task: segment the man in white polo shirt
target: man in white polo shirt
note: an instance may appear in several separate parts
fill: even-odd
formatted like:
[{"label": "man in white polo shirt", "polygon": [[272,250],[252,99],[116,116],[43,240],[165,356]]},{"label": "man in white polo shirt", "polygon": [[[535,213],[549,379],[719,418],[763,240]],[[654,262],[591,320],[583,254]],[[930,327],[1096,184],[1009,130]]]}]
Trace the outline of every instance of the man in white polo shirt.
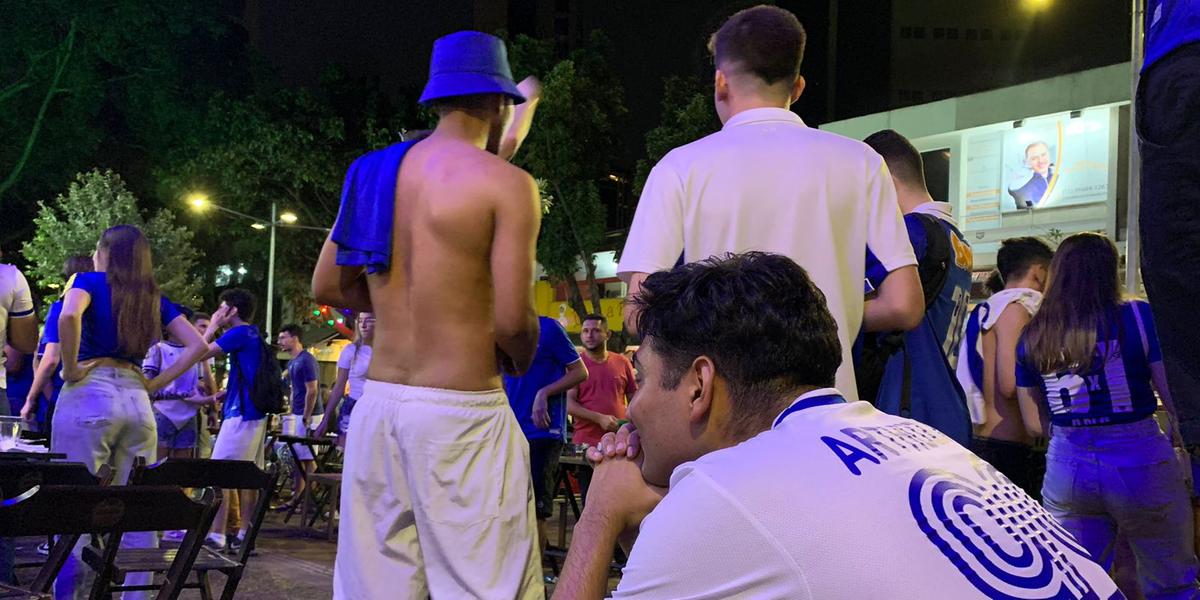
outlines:
[{"label": "man in white polo shirt", "polygon": [[[756,250],[785,254],[806,268],[825,295],[839,330],[844,359],[836,382],[854,400],[856,388],[850,352],[851,341],[865,322],[868,331],[905,331],[919,324],[924,309],[916,262],[898,207],[893,185],[882,158],[861,142],[807,127],[788,107],[801,96],[806,82],[799,72],[806,32],[793,14],[777,7],[759,6],[736,13],[713,35],[708,45],[716,64],[714,99],[723,130],[669,152],[653,169],[643,190],[618,269],[633,298],[646,274],[722,253]],[[864,255],[869,247],[891,273],[863,308]],[[626,314],[625,323],[637,323],[632,314]]]},{"label": "man in white polo shirt", "polygon": [[[637,458],[591,454],[599,463],[554,598],[591,599],[605,595],[611,549],[623,533],[638,532],[614,599],[877,599],[966,600],[990,598],[1123,599],[1104,571],[1040,505],[993,468],[930,426],[880,412],[865,402],[847,402],[832,385],[841,355],[835,324],[819,290],[795,262],[776,254],[748,253],[692,263],[648,276],[637,299],[643,342],[635,357],[641,385],[628,410],[641,442]],[[608,433],[600,451],[618,442]]]},{"label": "man in white polo shirt", "polygon": [[[22,353],[31,354],[37,349],[37,321],[30,289],[22,272],[13,265],[0,263],[0,350],[8,343]],[[0,360],[0,415],[10,415],[10,406],[6,399],[4,362]]]}]

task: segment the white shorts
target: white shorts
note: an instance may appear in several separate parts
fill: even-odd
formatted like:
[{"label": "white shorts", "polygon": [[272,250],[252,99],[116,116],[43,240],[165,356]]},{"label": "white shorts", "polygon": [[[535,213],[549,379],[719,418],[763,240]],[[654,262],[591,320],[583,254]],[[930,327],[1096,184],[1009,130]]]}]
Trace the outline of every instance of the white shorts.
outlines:
[{"label": "white shorts", "polygon": [[[308,437],[309,433],[304,426],[302,415],[288,414],[281,417],[281,434],[298,437]],[[314,460],[314,456],[306,444],[293,444],[292,449],[297,460],[302,461]],[[323,414],[311,415],[310,423],[312,428],[318,427],[324,418]],[[275,446],[277,450],[282,448],[284,444],[280,442],[276,442]]]},{"label": "white shorts", "polygon": [[502,390],[463,392],[382,383],[368,380],[351,416],[352,435],[347,438],[343,476],[340,532],[334,574],[334,598],[340,600],[390,598],[428,598],[543,599],[541,560],[537,550],[534,500],[531,487],[528,445]]},{"label": "white shorts", "polygon": [[213,447],[211,458],[216,459],[248,461],[254,462],[260,469],[265,467],[264,443],[268,419],[264,418],[251,421],[244,421],[241,416],[227,418],[222,422]]}]

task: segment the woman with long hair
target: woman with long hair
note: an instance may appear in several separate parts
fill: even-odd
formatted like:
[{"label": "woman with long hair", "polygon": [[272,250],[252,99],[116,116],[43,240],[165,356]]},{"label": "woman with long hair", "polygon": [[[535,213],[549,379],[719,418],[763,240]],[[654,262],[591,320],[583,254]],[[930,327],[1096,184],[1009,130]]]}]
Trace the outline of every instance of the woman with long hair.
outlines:
[{"label": "woman with long hair", "polygon": [[[1167,384],[1153,319],[1147,303],[1122,300],[1119,287],[1117,247],[1106,237],[1090,232],[1068,236],[1055,252],[1041,306],[1024,331],[1017,350],[1018,397],[1023,422],[1032,435],[1050,434],[1046,473],[1042,491],[1044,505],[1104,567],[1111,567],[1118,532],[1126,538],[1135,556],[1140,587],[1148,599],[1196,597],[1198,564],[1191,541],[1193,519],[1184,472],[1171,445],[1182,446],[1176,413]],[[1155,390],[1170,418],[1170,436],[1164,434],[1153,417],[1158,405]]]},{"label": "woman with long hair", "polygon": [[[149,395],[162,388],[201,359],[207,349],[201,337],[170,300],[162,295],[153,276],[150,246],[142,232],[132,225],[120,225],[107,229],[100,238],[94,257],[95,272],[78,273],[65,294],[58,324],[63,384],[53,419],[51,450],[66,454],[69,461],[83,462],[95,473],[102,464],[109,464],[114,470],[116,484],[126,484],[136,456],[156,461],[157,431]],[[148,381],[142,376],[141,363],[151,345],[160,339],[163,326],[185,346],[184,357]],[[57,583],[56,597],[79,597],[86,582],[84,574],[77,564],[63,570]],[[152,546],[154,533],[148,535],[128,534],[129,545]]]},{"label": "woman with long hair", "polygon": [[318,437],[325,435],[333,415],[337,415],[337,424],[338,446],[344,448],[351,413],[356,402],[361,395],[366,378],[367,369],[371,359],[375,318],[372,312],[364,312],[359,314],[356,324],[356,336],[354,342],[344,347],[338,358],[336,378],[329,395],[324,413],[327,417],[318,426],[315,433]]}]

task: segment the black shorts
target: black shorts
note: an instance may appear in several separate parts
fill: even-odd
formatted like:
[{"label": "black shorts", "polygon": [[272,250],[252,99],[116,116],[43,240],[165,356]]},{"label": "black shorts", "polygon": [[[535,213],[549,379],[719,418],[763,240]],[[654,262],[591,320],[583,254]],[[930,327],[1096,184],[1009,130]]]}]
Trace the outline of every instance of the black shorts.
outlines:
[{"label": "black shorts", "polygon": [[559,460],[564,444],[561,439],[553,438],[529,439],[531,474],[531,480],[535,498],[536,514],[538,519],[547,519],[553,514],[553,497],[557,480]]},{"label": "black shorts", "polygon": [[1040,502],[1042,485],[1046,470],[1046,452],[1022,443],[979,437],[972,437],[970,450],[980,458],[989,463],[1032,497]]}]

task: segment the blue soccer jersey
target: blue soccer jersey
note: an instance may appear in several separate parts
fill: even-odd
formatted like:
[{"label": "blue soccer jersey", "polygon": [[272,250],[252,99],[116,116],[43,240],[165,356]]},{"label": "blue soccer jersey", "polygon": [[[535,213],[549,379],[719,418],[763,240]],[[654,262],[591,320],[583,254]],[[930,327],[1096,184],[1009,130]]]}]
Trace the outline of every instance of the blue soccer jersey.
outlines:
[{"label": "blue soccer jersey", "polygon": [[1078,372],[1066,370],[1041,374],[1028,356],[1024,336],[1017,347],[1016,383],[1019,387],[1040,389],[1044,395],[1054,425],[1070,427],[1119,424],[1138,421],[1152,415],[1157,407],[1157,400],[1151,385],[1150,365],[1163,360],[1149,305],[1139,300],[1121,305],[1116,311],[1114,322],[1117,326],[1108,330],[1097,330],[1098,340],[1092,365]]},{"label": "blue soccer jersey", "polygon": [[[963,392],[956,380],[954,370],[970,295],[973,258],[970,246],[950,218],[948,208],[944,203],[927,203],[903,218],[919,264],[939,258],[929,256],[931,246],[926,227],[918,213],[935,217],[952,250],[943,287],[929,305],[920,325],[903,336],[903,351],[895,354],[888,360],[874,405],[889,414],[901,414],[904,394],[908,394],[908,413],[903,415],[933,426],[963,445],[969,442],[970,422]],[[887,273],[868,248],[867,263],[867,288],[879,286]]]}]

